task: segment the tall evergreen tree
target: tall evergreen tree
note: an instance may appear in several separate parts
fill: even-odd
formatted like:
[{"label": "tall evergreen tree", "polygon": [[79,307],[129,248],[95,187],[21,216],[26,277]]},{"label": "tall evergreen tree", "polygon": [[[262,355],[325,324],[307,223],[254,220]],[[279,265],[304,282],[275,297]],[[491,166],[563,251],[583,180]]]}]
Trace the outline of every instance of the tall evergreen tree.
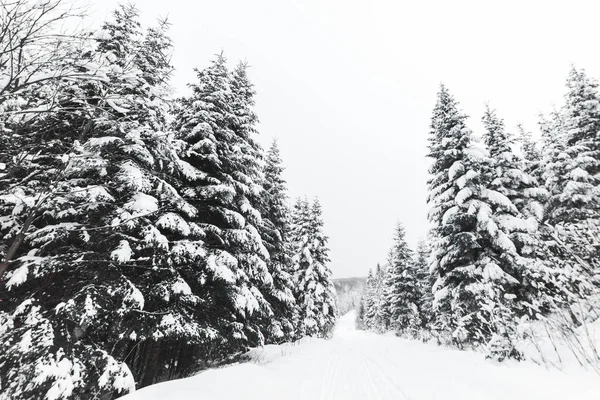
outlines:
[{"label": "tall evergreen tree", "polygon": [[387,285],[388,289],[386,302],[389,308],[390,320],[390,329],[402,334],[412,328],[411,319],[415,312],[414,308],[418,302],[419,292],[418,284],[411,267],[413,253],[406,242],[404,228],[402,224],[398,223],[395,229],[393,243],[392,247],[389,254]]},{"label": "tall evergreen tree", "polygon": [[[68,365],[83,377],[77,380],[71,372],[66,376],[44,375],[44,379],[33,381],[14,380],[14,390],[24,396],[31,395],[33,388],[40,396],[66,386],[65,396],[79,396],[84,393],[102,396],[132,390],[135,380],[142,385],[155,382],[158,376],[175,363],[173,359],[159,359],[156,344],[165,340],[198,340],[204,334],[189,312],[199,301],[180,274],[172,265],[172,251],[165,233],[170,215],[187,214],[191,209],[169,183],[168,175],[177,168],[177,160],[171,149],[170,138],[161,131],[168,107],[161,95],[165,90],[167,66],[142,72],[142,59],[151,59],[169,48],[156,49],[148,45],[158,38],[168,43],[164,32],[156,32],[155,38],[143,37],[134,7],[124,6],[115,11],[113,20],[105,22],[94,54],[85,56],[106,62],[105,78],[81,83],[72,93],[83,93],[76,103],[65,104],[65,112],[51,116],[61,122],[62,140],[72,149],[57,163],[47,165],[55,176],[50,191],[44,192],[36,206],[38,214],[14,264],[7,275],[6,285],[12,292],[9,305],[14,310],[9,317],[10,324],[20,328],[9,331],[10,340],[3,342],[6,358],[1,367],[7,376],[27,377],[60,364]],[[29,362],[23,363],[19,352],[18,339],[24,336],[35,336],[35,347],[28,350]]]},{"label": "tall evergreen tree", "polygon": [[600,166],[598,159],[600,152],[600,140],[598,133],[600,122],[600,99],[597,82],[584,73],[573,68],[570,72],[567,84],[566,104],[562,112],[555,112],[552,121],[543,123],[542,130],[544,135],[545,169],[546,183],[551,193],[547,213],[548,221],[553,224],[564,222],[577,222],[588,219],[598,219],[600,211],[599,191],[600,183],[597,176]]},{"label": "tall evergreen tree", "polygon": [[537,177],[534,173],[535,164],[539,162],[541,158],[541,154],[534,140],[530,131],[526,130],[522,124],[517,124],[517,140],[519,144],[522,157],[525,161],[528,167],[527,172],[531,173]]},{"label": "tall evergreen tree", "polygon": [[488,187],[490,168],[490,161],[486,153],[474,145],[471,132],[466,125],[466,116],[459,111],[458,105],[446,88],[442,86],[433,113],[430,138],[429,155],[433,160],[429,185],[430,220],[433,225],[433,250],[431,271],[436,280],[433,288],[438,327],[450,334],[452,342],[461,345],[487,345],[490,341],[497,343],[498,337],[502,338],[502,350],[495,344],[493,352],[500,356],[518,356],[514,350],[510,338],[515,330],[512,302],[519,287],[519,280],[515,277],[520,267],[518,255],[511,239],[501,227],[499,219],[506,215],[515,215],[519,212],[506,196]]},{"label": "tall evergreen tree", "polygon": [[331,272],[327,265],[329,261],[327,243],[327,238],[323,232],[323,224],[321,206],[316,198],[312,205],[306,200],[298,199],[294,207],[293,231],[292,235],[295,248],[294,264],[296,297],[298,308],[297,327],[299,336],[308,336],[329,337],[335,324],[336,315],[335,291],[331,278]]},{"label": "tall evergreen tree", "polygon": [[215,329],[220,337],[227,341],[227,345],[219,345],[217,340],[207,351],[225,354],[265,342],[260,322],[274,314],[264,295],[271,290],[272,278],[266,263],[269,257],[259,232],[262,221],[255,199],[260,196],[262,179],[259,169],[260,165],[252,139],[255,117],[251,111],[251,92],[238,75],[232,75],[227,68],[225,58],[219,55],[205,70],[197,70],[197,83],[190,85],[192,92],[190,97],[182,99],[174,123],[180,156],[186,169],[180,177],[178,188],[197,211],[191,220],[198,228],[207,250],[189,272],[193,280],[192,291],[203,297],[203,304],[195,309],[197,316]]},{"label": "tall evergreen tree", "polygon": [[564,186],[566,194],[571,194],[573,204],[568,211],[569,219],[575,222],[582,220],[600,220],[600,95],[598,91],[598,82],[594,79],[588,77],[584,71],[573,68],[570,72],[567,82],[568,91],[566,96],[565,119],[565,126],[569,151],[572,161],[572,168],[569,174],[565,177],[567,181]]},{"label": "tall evergreen tree", "polygon": [[[491,172],[487,186],[504,195],[517,209],[519,213],[510,213],[504,212],[496,217],[500,227],[512,241],[518,257],[513,259],[514,267],[504,267],[520,282],[518,290],[512,293],[515,297],[511,305],[512,311],[519,317],[524,316],[534,318],[551,310],[561,303],[567,292],[562,287],[570,278],[570,274],[561,266],[557,266],[542,256],[549,251],[543,240],[543,236],[538,227],[538,223],[544,218],[543,204],[547,198],[547,191],[538,184],[536,179],[528,173],[525,161],[514,154],[510,146],[512,142],[510,137],[505,131],[503,121],[496,116],[495,112],[488,107],[483,118],[485,130],[484,140],[489,149],[491,165]],[[501,339],[497,338],[493,346],[501,346],[500,341],[510,342],[510,338]],[[503,351],[497,348],[498,355],[508,355],[507,350]],[[504,336],[510,336],[515,334],[504,329]]]},{"label": "tall evergreen tree", "polygon": [[268,265],[270,273],[273,277],[273,290],[266,295],[274,310],[275,316],[267,325],[269,325],[267,340],[276,342],[290,340],[294,335],[294,327],[295,299],[293,293],[293,271],[290,224],[290,209],[287,202],[287,185],[282,176],[284,169],[277,142],[273,141],[266,158],[264,173],[264,198],[262,206],[262,231],[265,238],[265,245],[270,254]]},{"label": "tall evergreen tree", "polygon": [[376,302],[375,293],[376,283],[376,279],[373,273],[372,269],[369,269],[364,289],[362,301],[364,305],[364,310],[363,325],[365,330],[373,330],[374,323],[376,312]]},{"label": "tall evergreen tree", "polygon": [[381,334],[387,330],[389,321],[389,309],[385,295],[387,291],[386,284],[387,281],[386,276],[386,271],[378,262],[374,274],[374,280],[372,290],[372,307],[370,319],[370,329]]},{"label": "tall evergreen tree", "polygon": [[600,227],[600,179],[597,174],[600,169],[600,138],[597,133],[600,122],[600,96],[597,82],[586,75],[584,71],[579,71],[573,68],[570,72],[567,84],[566,104],[563,109],[554,119],[555,123],[545,125],[544,163],[546,183],[551,195],[546,208],[546,220],[560,235],[570,251],[580,255],[583,260],[595,270],[599,268],[597,245],[599,241],[597,232]]},{"label": "tall evergreen tree", "polygon": [[[525,162],[514,154],[512,149],[513,139],[505,129],[503,120],[498,117],[495,111],[487,105],[482,121],[485,129],[483,138],[488,150],[491,161],[490,180],[489,186],[505,196],[516,206],[518,211],[526,217],[531,218],[531,232],[536,230],[536,221],[540,221],[543,217],[543,205],[548,197],[544,188],[540,186],[535,178],[526,172]],[[532,156],[531,141],[526,144],[530,156]],[[512,222],[516,225],[519,224],[513,217]],[[524,224],[520,224],[522,230],[526,231]]]},{"label": "tall evergreen tree", "polygon": [[432,308],[433,296],[432,292],[433,282],[432,276],[429,272],[429,259],[431,251],[426,241],[424,240],[420,240],[417,245],[414,255],[414,260],[413,262],[416,280],[418,285],[419,302],[418,307],[421,325],[419,327],[423,335],[428,335],[428,331],[431,330],[430,324],[433,319],[433,310]]},{"label": "tall evergreen tree", "polygon": [[356,328],[359,330],[364,330],[366,329],[365,322],[365,315],[366,309],[365,305],[364,290],[358,305],[356,318],[355,323]]}]

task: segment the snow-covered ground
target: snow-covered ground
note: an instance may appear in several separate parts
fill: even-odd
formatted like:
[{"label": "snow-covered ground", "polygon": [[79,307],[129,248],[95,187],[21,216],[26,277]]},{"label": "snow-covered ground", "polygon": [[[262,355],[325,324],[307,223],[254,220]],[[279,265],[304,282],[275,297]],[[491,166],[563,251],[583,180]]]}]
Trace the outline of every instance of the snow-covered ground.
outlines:
[{"label": "snow-covered ground", "polygon": [[451,350],[433,345],[354,330],[354,313],[350,313],[340,319],[333,340],[306,339],[295,345],[272,345],[251,351],[254,362],[230,366],[225,368],[205,371],[191,378],[168,382],[149,387],[127,396],[125,400],[252,399],[355,399],[474,400],[497,399],[509,400],[525,399],[556,400],[600,399],[600,376],[590,371],[574,368],[567,371],[549,370],[529,362],[507,362],[500,364],[485,360],[481,354]]}]

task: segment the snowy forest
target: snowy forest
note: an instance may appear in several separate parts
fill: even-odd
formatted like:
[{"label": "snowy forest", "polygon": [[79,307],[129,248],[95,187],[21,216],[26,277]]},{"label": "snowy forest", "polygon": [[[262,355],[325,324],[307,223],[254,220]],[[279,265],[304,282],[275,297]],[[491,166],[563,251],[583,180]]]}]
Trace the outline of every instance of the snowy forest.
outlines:
[{"label": "snowy forest", "polygon": [[432,113],[428,135],[428,235],[411,249],[403,223],[396,224],[386,261],[370,270],[363,286],[362,278],[340,280],[336,297],[323,209],[318,198],[290,198],[284,162],[276,139],[267,149],[260,145],[255,89],[247,62],[229,63],[224,53],[213,56],[206,68],[194,70],[196,79],[188,84],[189,94],[180,96],[171,84],[173,43],[167,18],[145,27],[135,5],[119,5],[97,30],[82,28],[86,10],[70,0],[0,0],[0,400],[114,399],[161,382],[190,377],[204,370],[239,363],[259,347],[283,355],[289,348],[276,346],[330,343],[340,317],[348,311],[356,328],[347,337],[409,340],[480,355],[502,365],[539,358],[539,363],[556,364],[545,352],[548,344],[566,342],[580,365],[590,365],[600,375],[600,352],[593,337],[580,335],[600,319],[600,94],[598,82],[577,66],[569,70],[563,104],[539,118],[539,135],[519,125],[511,128],[491,105],[485,106],[481,132],[471,131],[467,115],[445,85],[441,85]]},{"label": "snowy forest", "polygon": [[[420,242],[415,250],[409,249],[402,224],[398,224],[386,264],[369,272],[356,320],[357,328],[383,333],[389,331],[405,337],[430,340],[453,347],[484,350],[487,357],[500,361],[508,358],[523,359],[523,343],[539,345],[540,328],[552,340],[565,339],[572,342],[581,340],[575,334],[578,329],[592,330],[591,325],[599,318],[598,299],[600,257],[600,97],[598,82],[573,66],[568,76],[564,104],[550,115],[540,117],[541,140],[534,140],[532,134],[519,125],[514,131],[509,130],[493,108],[488,105],[482,118],[484,130],[478,137],[468,128],[466,115],[445,86],[440,88],[430,124],[428,155],[432,160],[428,185],[429,220],[431,228],[427,239]],[[593,343],[576,343],[573,349],[583,365],[589,362],[598,367],[600,358],[590,333],[582,340]]]},{"label": "snowy forest", "polygon": [[187,376],[193,372],[233,360],[250,347],[296,340],[302,336],[328,337],[335,323],[336,309],[320,202],[300,199],[290,206],[277,142],[266,151],[258,145],[253,87],[243,62],[230,69],[223,54],[215,57],[206,69],[196,71],[197,80],[189,84],[191,95],[174,99],[169,85],[171,44],[168,21],[143,29],[135,6],[121,5],[97,32],[63,29],[79,17],[76,6],[61,0],[42,1],[2,1],[0,41],[0,246],[0,399],[72,399],[113,398],[154,383]]}]

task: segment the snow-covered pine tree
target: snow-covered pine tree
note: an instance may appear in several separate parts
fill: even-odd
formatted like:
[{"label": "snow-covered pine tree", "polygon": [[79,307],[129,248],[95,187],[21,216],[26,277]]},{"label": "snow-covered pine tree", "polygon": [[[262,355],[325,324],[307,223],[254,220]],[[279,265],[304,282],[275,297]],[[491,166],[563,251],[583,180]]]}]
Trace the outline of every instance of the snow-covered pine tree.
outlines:
[{"label": "snow-covered pine tree", "polygon": [[413,263],[414,273],[418,286],[418,295],[419,293],[418,305],[419,315],[421,324],[418,328],[420,337],[428,337],[431,329],[430,324],[433,318],[433,312],[432,305],[433,299],[432,288],[434,283],[432,276],[429,272],[429,260],[431,252],[427,242],[424,240],[419,240],[414,255],[414,259]]},{"label": "snow-covered pine tree", "polygon": [[[505,196],[517,207],[518,211],[530,221],[530,234],[537,230],[537,222],[543,218],[543,205],[547,199],[547,191],[539,185],[535,178],[526,172],[525,162],[513,152],[512,147],[514,140],[505,129],[503,120],[496,115],[496,111],[487,106],[482,121],[485,129],[483,140],[488,150],[491,161],[490,180],[490,188],[497,191]],[[525,138],[524,148],[528,151],[527,156],[535,157],[530,139]],[[522,226],[512,228],[527,231],[525,224],[511,218],[512,222]]]},{"label": "snow-covered pine tree", "polygon": [[561,112],[555,112],[551,121],[542,121],[542,130],[544,137],[545,176],[551,195],[548,206],[548,221],[553,224],[564,222],[576,222],[590,218],[597,219],[599,206],[597,188],[599,184],[596,175],[600,167],[598,156],[600,144],[597,134],[600,123],[600,99],[597,82],[584,73],[573,68],[570,72],[567,82],[566,104]]},{"label": "snow-covered pine tree", "polygon": [[578,254],[597,271],[600,267],[598,245],[600,238],[597,233],[600,228],[600,178],[598,174],[600,170],[600,137],[598,133],[600,126],[600,96],[597,82],[586,75],[584,71],[573,68],[570,72],[567,81],[566,103],[560,115],[554,118],[555,124],[546,124],[545,135],[544,160],[546,183],[551,195],[546,210],[547,221],[557,232],[572,251]]},{"label": "snow-covered pine tree", "polygon": [[541,171],[538,165],[541,159],[541,153],[536,144],[530,131],[526,130],[522,123],[517,124],[517,137],[516,139],[519,144],[520,152],[526,166],[526,171],[538,179],[541,177]]},{"label": "snow-covered pine tree", "polygon": [[382,266],[378,263],[376,271],[377,275],[377,309],[376,318],[377,322],[376,327],[376,331],[381,333],[386,332],[390,329],[390,323],[391,319],[390,308],[387,295],[389,291],[388,282],[389,266]]},{"label": "snow-covered pine tree", "polygon": [[[541,115],[539,124],[542,135],[542,149],[539,164],[541,178],[550,197],[545,205],[544,217],[540,226],[541,246],[536,251],[537,257],[541,259],[555,271],[559,271],[561,276],[556,281],[552,287],[559,289],[561,301],[557,303],[555,307],[564,307],[581,297],[585,297],[592,290],[591,285],[593,272],[587,270],[579,261],[574,250],[578,248],[578,243],[585,235],[574,234],[562,229],[559,233],[556,228],[564,228],[565,224],[561,222],[558,214],[554,214],[555,206],[560,203],[561,192],[565,176],[569,175],[570,155],[568,149],[565,127],[564,112],[555,109],[548,117]],[[572,226],[570,222],[566,226]],[[585,255],[584,251],[579,255]]]},{"label": "snow-covered pine tree", "polygon": [[567,88],[564,125],[566,131],[568,150],[572,160],[571,168],[564,185],[565,195],[571,195],[571,204],[565,206],[570,208],[565,211],[565,217],[572,222],[578,222],[584,220],[600,221],[600,95],[598,91],[598,82],[594,79],[587,76],[584,70],[571,69],[567,83]]},{"label": "snow-covered pine tree", "polygon": [[550,251],[543,239],[543,233],[538,229],[538,224],[544,216],[543,204],[547,197],[547,191],[537,183],[536,179],[526,172],[527,168],[524,160],[514,155],[510,147],[511,139],[504,129],[503,121],[496,116],[495,111],[487,107],[483,120],[485,129],[484,140],[489,149],[491,160],[491,172],[488,187],[506,196],[519,210],[518,214],[504,212],[495,216],[499,226],[511,239],[519,258],[515,260],[517,265],[511,273],[521,284],[512,304],[513,312],[520,317],[524,316],[533,319],[555,309],[564,302],[571,292],[576,292],[572,286],[578,286],[578,278],[573,275],[572,268],[565,268],[563,264],[557,264],[547,257]]},{"label": "snow-covered pine tree", "polygon": [[[54,63],[46,62],[41,71],[51,78],[40,84],[29,81],[25,90],[22,82],[16,89],[23,104],[34,105],[33,117],[6,118],[3,122],[3,130],[13,132],[12,141],[1,148],[8,150],[6,174],[2,174],[0,207],[3,259],[0,281],[2,287],[2,314],[0,370],[10,385],[2,388],[7,396],[17,399],[50,396],[67,397],[85,393],[98,395],[129,390],[134,383],[129,369],[84,335],[94,311],[93,298],[87,300],[87,315],[72,313],[66,319],[63,311],[67,305],[73,308],[74,304],[65,304],[62,300],[72,299],[79,289],[82,274],[94,275],[84,264],[84,254],[78,246],[91,237],[83,228],[85,224],[72,217],[77,213],[68,197],[74,186],[64,182],[74,163],[68,159],[76,138],[81,135],[80,126],[69,122],[90,116],[84,105],[73,107],[72,98],[78,97],[79,104],[85,103],[88,97],[78,95],[86,85],[97,83],[96,76],[106,74],[96,57],[85,59],[64,60],[55,54]],[[35,26],[36,16],[24,23],[28,29],[42,35],[41,43],[29,42],[41,47],[50,44],[43,39],[44,35],[51,38],[59,32],[37,31],[42,26]],[[64,68],[63,62],[69,63],[80,72],[65,79],[59,72]],[[32,13],[60,6],[59,2],[49,2],[43,7],[31,6]],[[25,2],[15,2],[16,7],[27,6]],[[3,277],[4,267],[8,267],[8,273]],[[19,109],[26,115],[31,110]],[[27,136],[26,143],[18,139]],[[115,304],[121,300],[115,295]]]},{"label": "snow-covered pine tree", "polygon": [[386,331],[388,327],[389,315],[389,309],[387,304],[385,295],[387,291],[386,288],[386,270],[378,263],[375,269],[371,291],[371,295],[372,303],[369,315],[370,325],[370,330],[378,333],[382,333]]},{"label": "snow-covered pine tree", "polygon": [[327,265],[329,261],[327,243],[327,238],[324,233],[321,207],[317,198],[312,205],[305,199],[298,199],[294,207],[292,238],[294,245],[294,266],[295,294],[298,309],[297,336],[329,337],[335,324],[336,314],[335,289],[331,280],[331,272]]},{"label": "snow-covered pine tree", "polygon": [[[81,107],[72,107],[74,99],[87,98],[79,89],[86,82],[100,81],[104,79],[106,70],[98,63],[99,59],[81,56],[93,46],[88,33],[80,30],[66,31],[64,26],[78,26],[80,14],[75,7],[69,7],[60,0],[47,1],[41,6],[34,1],[23,0],[4,5],[0,16],[2,28],[2,42],[0,54],[0,182],[0,193],[10,195],[10,189],[19,185],[18,197],[33,206],[24,206],[21,211],[12,216],[13,202],[0,200],[0,213],[3,217],[0,268],[0,282],[10,261],[14,259],[34,218],[39,214],[39,200],[51,190],[51,186],[64,166],[59,165],[71,148],[74,137],[69,137],[63,127],[69,123],[63,121],[67,114],[70,118],[81,112]],[[12,231],[10,238],[6,235],[7,229]]]},{"label": "snow-covered pine tree", "polygon": [[[43,396],[50,393],[57,398],[79,397],[83,395],[108,396],[129,391],[137,384],[144,385],[177,376],[178,352],[173,350],[172,345],[199,342],[214,335],[212,330],[194,321],[192,311],[199,302],[173,261],[191,246],[167,238],[170,232],[189,233],[192,229],[184,220],[196,212],[169,183],[171,175],[183,169],[172,150],[169,135],[162,131],[168,107],[164,97],[170,66],[158,63],[152,71],[144,62],[158,57],[164,59],[169,47],[155,44],[169,42],[164,31],[158,30],[144,38],[134,7],[122,6],[104,26],[97,38],[97,46],[84,56],[97,61],[104,74],[103,80],[84,81],[68,89],[77,95],[77,102],[68,102],[49,122],[61,121],[60,137],[69,152],[48,166],[55,177],[36,209],[37,215],[6,277],[6,286],[10,291],[7,340],[3,343],[2,376],[12,376],[10,389],[17,396]],[[26,215],[31,205],[19,195],[30,189],[20,185],[4,201]],[[19,343],[33,338],[25,356]]]},{"label": "snow-covered pine tree", "polygon": [[372,269],[369,269],[363,293],[362,302],[364,306],[363,329],[366,330],[373,330],[373,322],[375,318],[376,311],[375,302],[375,292],[376,282],[373,273]]},{"label": "snow-covered pine tree", "polygon": [[[562,114],[559,110],[555,110],[548,116],[540,115],[539,126],[541,133],[541,141],[542,147],[540,164],[542,171],[542,178],[545,186],[551,197],[557,189],[559,179],[559,175],[565,172],[558,169],[563,165],[560,160],[566,157],[566,138],[564,132],[564,119]],[[548,210],[546,211],[545,219],[549,219]]]},{"label": "snow-covered pine tree", "polygon": [[386,302],[389,308],[390,322],[389,329],[401,334],[406,333],[413,332],[414,315],[417,313],[416,309],[419,299],[419,290],[413,268],[411,268],[413,253],[406,242],[405,235],[405,229],[401,223],[397,223],[394,234],[393,243],[389,253],[388,262],[388,268]]},{"label": "snow-covered pine tree", "polygon": [[262,221],[255,200],[261,193],[260,161],[252,140],[255,118],[251,110],[251,89],[243,84],[238,73],[231,74],[227,67],[225,58],[220,54],[205,70],[197,70],[197,82],[190,85],[193,94],[181,100],[174,121],[180,157],[187,169],[177,186],[183,195],[198,211],[191,221],[201,228],[203,239],[206,244],[206,252],[190,272],[193,282],[192,291],[202,296],[203,302],[195,310],[196,318],[206,321],[218,331],[219,335],[227,340],[226,346],[216,341],[205,350],[204,357],[210,353],[224,355],[264,343],[261,321],[273,316],[273,310],[263,294],[271,290],[273,281],[266,262],[270,258],[259,232]]},{"label": "snow-covered pine tree", "polygon": [[486,345],[491,342],[492,356],[500,358],[507,356],[519,357],[514,349],[512,339],[516,326],[513,301],[520,287],[519,272],[522,267],[514,244],[507,233],[503,231],[500,221],[505,215],[515,216],[519,212],[506,196],[486,186],[490,179],[490,161],[485,151],[474,146],[471,132],[465,124],[466,116],[459,111],[458,104],[443,85],[433,112],[429,142],[429,155],[433,160],[430,172],[428,201],[431,206],[429,219],[433,225],[432,240],[432,260],[431,271],[435,278],[433,307],[436,313],[436,325],[450,336],[449,340],[460,346],[469,345]]},{"label": "snow-covered pine tree", "polygon": [[284,169],[277,143],[274,139],[267,154],[264,172],[264,197],[261,208],[262,220],[262,229],[265,245],[270,254],[268,265],[269,270],[273,278],[273,289],[265,295],[273,308],[274,316],[268,324],[266,340],[270,342],[290,341],[294,336],[294,328],[293,324],[296,303],[293,292],[293,266],[292,259],[290,215],[291,211],[288,203],[286,182],[282,176]]},{"label": "snow-covered pine tree", "polygon": [[358,330],[365,330],[365,306],[364,291],[363,289],[363,293],[358,305],[356,318],[355,325]]}]

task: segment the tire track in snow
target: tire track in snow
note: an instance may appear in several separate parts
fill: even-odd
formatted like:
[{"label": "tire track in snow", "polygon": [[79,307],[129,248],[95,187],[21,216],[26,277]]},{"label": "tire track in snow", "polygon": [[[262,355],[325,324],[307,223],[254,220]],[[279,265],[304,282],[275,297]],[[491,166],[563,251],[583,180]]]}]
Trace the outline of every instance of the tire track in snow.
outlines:
[{"label": "tire track in snow", "polygon": [[324,377],[322,381],[320,392],[319,399],[323,400],[332,399],[334,398],[336,392],[335,381],[334,377],[339,367],[339,354],[333,353],[330,357],[327,369]]},{"label": "tire track in snow", "polygon": [[393,399],[397,399],[412,400],[412,398],[406,394],[406,393],[399,385],[399,383],[393,378],[402,376],[397,368],[393,368],[399,373],[393,374],[393,377],[390,377],[391,372],[384,370],[379,361],[387,361],[384,357],[379,357],[379,360],[375,360],[375,358],[368,356],[363,354],[363,359],[372,366],[368,368],[370,371],[377,370],[379,375],[387,382],[389,386],[393,387],[393,395],[389,398]]}]

